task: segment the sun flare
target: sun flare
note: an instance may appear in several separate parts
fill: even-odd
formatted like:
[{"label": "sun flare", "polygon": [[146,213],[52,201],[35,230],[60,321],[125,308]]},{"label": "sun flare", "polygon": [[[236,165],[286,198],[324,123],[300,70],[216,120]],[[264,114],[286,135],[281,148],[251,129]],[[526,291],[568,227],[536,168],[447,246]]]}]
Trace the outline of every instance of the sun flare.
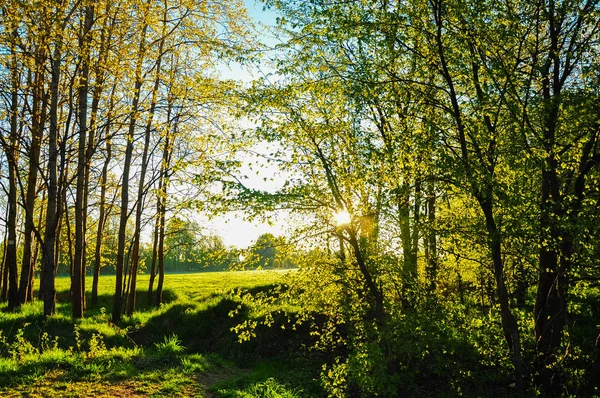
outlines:
[{"label": "sun flare", "polygon": [[334,219],[337,226],[340,226],[348,224],[351,222],[351,217],[347,210],[340,210],[334,215]]}]

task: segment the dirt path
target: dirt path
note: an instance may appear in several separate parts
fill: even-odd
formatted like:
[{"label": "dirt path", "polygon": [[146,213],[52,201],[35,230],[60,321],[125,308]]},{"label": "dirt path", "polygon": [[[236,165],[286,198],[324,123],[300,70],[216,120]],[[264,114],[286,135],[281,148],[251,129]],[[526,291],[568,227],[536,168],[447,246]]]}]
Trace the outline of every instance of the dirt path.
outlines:
[{"label": "dirt path", "polygon": [[91,397],[97,398],[104,397],[190,397],[199,397],[214,398],[220,395],[211,390],[211,387],[222,381],[241,376],[249,371],[248,370],[225,368],[221,368],[216,371],[198,374],[191,374],[187,382],[172,386],[159,382],[151,382],[144,380],[133,379],[114,382],[108,382],[103,380],[91,381],[65,381],[63,372],[55,371],[31,385],[8,389],[0,389],[0,397],[20,398]]}]

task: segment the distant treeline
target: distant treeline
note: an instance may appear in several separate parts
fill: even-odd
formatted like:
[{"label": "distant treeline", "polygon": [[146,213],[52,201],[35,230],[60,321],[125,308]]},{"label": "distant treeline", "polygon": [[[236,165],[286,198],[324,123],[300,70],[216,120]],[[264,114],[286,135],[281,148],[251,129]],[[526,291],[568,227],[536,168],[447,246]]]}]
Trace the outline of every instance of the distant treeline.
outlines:
[{"label": "distant treeline", "polygon": [[[294,268],[298,266],[294,258],[296,249],[286,242],[285,238],[268,233],[259,236],[251,246],[245,249],[240,249],[233,247],[227,247],[220,236],[212,234],[205,235],[201,233],[201,228],[194,222],[175,217],[168,223],[167,230],[168,237],[165,241],[164,273],[180,273],[218,271],[241,269],[267,269]],[[152,245],[148,243],[140,245],[140,266],[138,272],[149,274],[152,262]],[[114,266],[116,254],[113,250],[106,250],[102,260],[102,266],[99,272],[103,275],[112,275],[116,273]],[[68,249],[61,257],[58,267],[57,275],[64,276],[70,275],[70,265]],[[92,275],[93,269],[88,267],[87,274]]]}]

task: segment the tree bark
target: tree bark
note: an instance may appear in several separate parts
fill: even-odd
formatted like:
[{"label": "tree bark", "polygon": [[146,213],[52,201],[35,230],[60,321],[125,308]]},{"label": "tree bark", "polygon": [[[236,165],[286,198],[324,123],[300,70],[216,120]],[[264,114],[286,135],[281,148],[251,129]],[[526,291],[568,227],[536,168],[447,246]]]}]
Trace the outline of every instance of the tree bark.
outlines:
[{"label": "tree bark", "polygon": [[[150,307],[153,302],[153,294],[154,282],[156,275],[157,266],[158,244],[159,222],[159,215],[161,206],[160,204],[160,200],[157,196],[157,210],[155,218],[155,223],[153,237],[152,255],[150,272],[149,279],[149,284],[147,296],[147,302]],[[160,193],[162,189],[160,175],[159,177],[159,186],[158,190]]]},{"label": "tree bark", "polygon": [[[18,137],[18,99],[19,77],[17,53],[15,44],[11,42],[11,84],[10,137],[8,142],[2,141],[8,164],[8,182],[9,186],[7,202],[8,214],[6,224],[8,238],[5,259],[5,264],[7,276],[7,282],[5,284],[7,290],[8,310],[15,310],[19,305],[19,300],[17,280],[18,276],[17,263],[16,228],[17,206],[17,187]],[[15,30],[14,35],[18,35]]]},{"label": "tree bark", "polygon": [[378,287],[374,277],[368,267],[365,259],[361,250],[356,236],[356,232],[350,227],[344,229],[348,232],[350,246],[352,247],[354,255],[365,283],[367,290],[373,301],[372,306],[373,312],[369,316],[381,327],[385,321],[385,312],[383,304],[383,293],[379,287]]},{"label": "tree bark", "polygon": [[[561,224],[567,222],[567,212],[563,209],[558,190],[558,177],[556,171],[551,167],[542,173],[542,186],[540,210],[540,235],[539,272],[535,306],[536,366],[538,373],[537,383],[548,392],[552,390],[554,382],[554,364],[556,360],[555,356],[562,340],[563,331],[567,323],[568,309],[568,293],[569,283],[568,276],[571,266],[574,243],[574,237],[572,232],[562,230]],[[579,209],[573,208],[571,213],[577,216]]]},{"label": "tree bark", "polygon": [[92,285],[91,302],[92,306],[97,306],[98,302],[98,286],[101,264],[101,253],[104,229],[106,224],[106,190],[108,171],[108,167],[111,159],[112,149],[110,138],[108,137],[109,131],[107,125],[106,152],[106,157],[103,165],[100,183],[101,193],[100,192],[99,213],[94,260],[93,281]]},{"label": "tree bark", "polygon": [[28,153],[29,167],[26,192],[24,200],[25,219],[23,252],[19,292],[19,300],[20,304],[26,303],[30,295],[29,288],[34,266],[33,262],[32,249],[33,243],[35,239],[34,232],[35,228],[34,219],[35,203],[37,191],[37,179],[41,147],[41,143],[45,126],[45,121],[47,97],[44,92],[44,75],[43,64],[45,60],[45,56],[44,51],[38,51],[35,55],[35,59],[36,69],[34,74],[33,89],[32,119],[31,134],[32,132],[31,142]]},{"label": "tree bark", "polygon": [[6,260],[7,260],[6,256],[7,252],[8,238],[8,230],[6,229],[3,248],[3,253],[2,262],[0,268],[0,279],[1,277],[0,284],[1,284],[0,288],[0,302],[3,302],[7,300],[7,295],[8,289],[7,291],[8,279],[8,269]]},{"label": "tree bark", "polygon": [[126,137],[127,141],[123,169],[121,193],[121,203],[119,224],[116,269],[116,286],[112,316],[113,322],[119,322],[121,318],[123,303],[123,276],[125,260],[126,228],[128,217],[129,195],[129,182],[130,172],[133,150],[135,128],[137,119],[141,86],[143,82],[142,77],[142,69],[146,45],[146,34],[148,27],[146,23],[142,27],[136,71],[133,98],[132,102],[128,132]]},{"label": "tree bark", "polygon": [[[0,302],[6,301],[7,297],[7,291],[8,269],[6,266],[6,255],[8,240],[8,229],[5,224],[3,243],[2,259],[0,263]],[[8,206],[6,209],[5,219],[8,220]]]},{"label": "tree bark", "polygon": [[[32,264],[30,271],[29,285],[27,291],[28,296],[26,301],[30,302],[34,300],[34,293],[35,271],[35,267],[37,264],[40,253],[41,246],[44,242],[39,239],[35,239],[34,243],[34,247],[31,264]],[[43,190],[42,195],[41,202],[42,204],[39,210],[38,220],[36,228],[36,231],[42,231],[43,224],[46,213],[44,207],[47,205],[46,200],[47,190]]]},{"label": "tree bark", "polygon": [[52,67],[52,74],[50,90],[51,94],[49,115],[48,150],[49,154],[48,161],[48,200],[46,214],[46,226],[42,248],[42,265],[40,287],[40,294],[44,304],[44,316],[51,316],[55,311],[56,294],[55,287],[55,280],[56,258],[55,254],[57,238],[58,210],[59,195],[58,194],[57,171],[58,145],[57,147],[58,123],[58,108],[59,86],[61,68],[61,42],[59,42],[54,52],[51,63]]},{"label": "tree bark", "polygon": [[164,251],[165,229],[165,206],[163,202],[160,214],[159,234],[158,257],[158,279],[155,300],[155,306],[158,307],[162,304],[163,300],[164,271]]},{"label": "tree bark", "polygon": [[413,252],[410,219],[410,200],[409,189],[406,185],[398,188],[400,192],[397,195],[399,222],[400,232],[400,236],[402,244],[403,260],[403,270],[406,286],[410,291],[414,286],[414,281],[416,281],[417,267]]},{"label": "tree bark", "polygon": [[[85,199],[84,207],[88,207],[90,169],[96,143],[95,137],[98,130],[97,118],[100,101],[104,87],[107,63],[109,53],[108,48],[111,42],[112,34],[112,26],[115,20],[110,18],[109,13],[112,6],[112,2],[107,2],[105,7],[104,20],[101,32],[99,51],[99,58],[96,63],[95,68],[95,82],[92,97],[90,120],[90,131],[88,139],[86,154]],[[112,119],[112,109],[114,105],[114,95],[115,87],[114,85],[110,98],[107,113],[107,124],[105,128],[106,152],[100,180],[100,187],[101,191],[100,195],[98,224],[97,226],[91,298],[91,305],[96,306],[98,302],[98,285],[101,263],[101,252],[103,233],[106,220],[105,209],[108,168],[111,158],[111,142],[110,131]]]},{"label": "tree bark", "polygon": [[[166,206],[167,184],[168,171],[171,157],[171,138],[168,133],[165,138],[164,146],[159,178],[159,190],[157,196],[157,218],[155,231],[156,235],[155,240],[157,243],[156,255],[158,258],[157,270],[158,274],[158,279],[155,302],[153,303],[158,307],[162,302],[162,291],[164,280],[164,250]],[[149,289],[149,294],[151,293],[154,280],[154,276],[151,274]],[[171,105],[169,106],[168,114],[170,118]],[[153,254],[153,269],[154,267],[154,252]]]},{"label": "tree bark", "polygon": [[[134,239],[131,257],[130,280],[130,286],[126,312],[130,316],[135,309],[136,303],[137,277],[139,262],[141,223],[144,199],[146,194],[145,186],[145,181],[148,165],[148,154],[150,142],[151,130],[157,102],[158,91],[161,78],[161,68],[165,38],[166,26],[163,25],[162,36],[159,43],[158,56],[156,63],[156,73],[152,93],[151,101],[148,118],[144,133],[144,144],[142,158],[142,164],[138,186],[136,209],[136,214],[134,232]],[[167,4],[165,1],[165,10],[163,16],[164,23],[166,24],[167,14]]]},{"label": "tree bark", "polygon": [[515,368],[516,385],[521,388],[523,381],[523,371],[521,355],[521,347],[520,336],[517,321],[510,308],[509,299],[504,277],[504,267],[502,259],[501,238],[501,232],[497,226],[493,214],[493,209],[491,199],[483,199],[479,201],[486,220],[486,228],[488,236],[488,244],[491,252],[497,293],[501,311],[501,317],[504,335],[506,341],[512,353],[512,361]]},{"label": "tree bark", "polygon": [[[9,181],[9,192],[7,205],[9,209],[7,222],[8,236],[8,242],[6,253],[6,265],[8,277],[7,289],[8,309],[12,310],[16,309],[19,305],[17,277],[18,276],[17,263],[16,230],[17,202],[16,161],[16,138],[13,134],[13,128],[11,127],[11,139],[8,157],[9,157],[8,166],[9,171],[8,175]],[[16,114],[14,117],[14,124],[16,125]],[[13,107],[13,112],[17,110]]]},{"label": "tree bark", "polygon": [[427,275],[429,283],[429,292],[431,293],[435,292],[437,284],[438,263],[437,260],[437,243],[435,226],[436,214],[436,208],[435,204],[436,200],[435,191],[435,182],[432,180],[427,183],[427,222],[428,226],[425,247],[425,254],[427,265]]},{"label": "tree bark", "polygon": [[156,293],[155,304],[158,308],[163,301],[164,267],[164,261],[165,255],[164,251],[165,235],[166,204],[168,171],[170,166],[171,154],[171,148],[170,135],[166,136],[163,152],[163,159],[161,169],[161,189],[159,193],[158,218],[158,247],[157,251],[158,257],[158,279]]},{"label": "tree bark", "polygon": [[79,40],[79,45],[81,53],[81,72],[78,90],[78,124],[79,128],[78,151],[78,161],[76,187],[75,210],[75,247],[71,288],[72,298],[72,314],[74,318],[83,318],[85,307],[86,248],[86,222],[87,218],[86,197],[86,175],[87,171],[86,140],[88,132],[87,118],[88,114],[89,70],[90,56],[90,48],[92,36],[92,26],[94,22],[94,4],[85,7],[85,18]]},{"label": "tree bark", "polygon": [[[164,266],[164,253],[165,231],[166,207],[167,190],[172,148],[172,142],[177,131],[177,117],[174,123],[172,136],[169,134],[166,135],[163,149],[163,153],[160,171],[159,182],[160,188],[158,194],[157,203],[158,245],[157,249],[158,263],[157,267],[158,275],[158,280],[154,304],[157,308],[163,302]],[[167,115],[168,115],[169,125],[173,104],[169,103]]]}]

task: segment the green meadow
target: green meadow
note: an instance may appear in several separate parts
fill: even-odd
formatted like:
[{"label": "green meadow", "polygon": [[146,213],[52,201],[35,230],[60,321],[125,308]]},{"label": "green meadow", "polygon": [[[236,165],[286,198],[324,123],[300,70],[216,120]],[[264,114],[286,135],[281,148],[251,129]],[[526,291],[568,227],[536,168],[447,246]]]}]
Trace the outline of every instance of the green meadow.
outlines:
[{"label": "green meadow", "polygon": [[[69,292],[70,278],[57,278],[58,306],[56,315],[44,320],[41,302],[37,301],[26,305],[18,312],[7,312],[5,302],[0,307],[0,396],[60,397],[69,396],[134,396],[248,397],[253,396],[290,397],[323,396],[318,380],[320,365],[299,351],[310,340],[310,333],[286,328],[283,319],[266,322],[259,308],[253,308],[244,297],[263,294],[286,279],[285,272],[263,271],[241,271],[166,275],[164,296],[166,302],[158,309],[147,306],[147,276],[139,276],[138,311],[118,325],[112,324],[107,309],[111,308],[115,279],[109,275],[100,278],[98,307],[88,306],[85,318],[74,322],[70,315]],[[272,325],[255,328],[256,338],[242,341],[233,328],[245,322]],[[283,322],[281,327],[273,327],[272,322]]]}]

